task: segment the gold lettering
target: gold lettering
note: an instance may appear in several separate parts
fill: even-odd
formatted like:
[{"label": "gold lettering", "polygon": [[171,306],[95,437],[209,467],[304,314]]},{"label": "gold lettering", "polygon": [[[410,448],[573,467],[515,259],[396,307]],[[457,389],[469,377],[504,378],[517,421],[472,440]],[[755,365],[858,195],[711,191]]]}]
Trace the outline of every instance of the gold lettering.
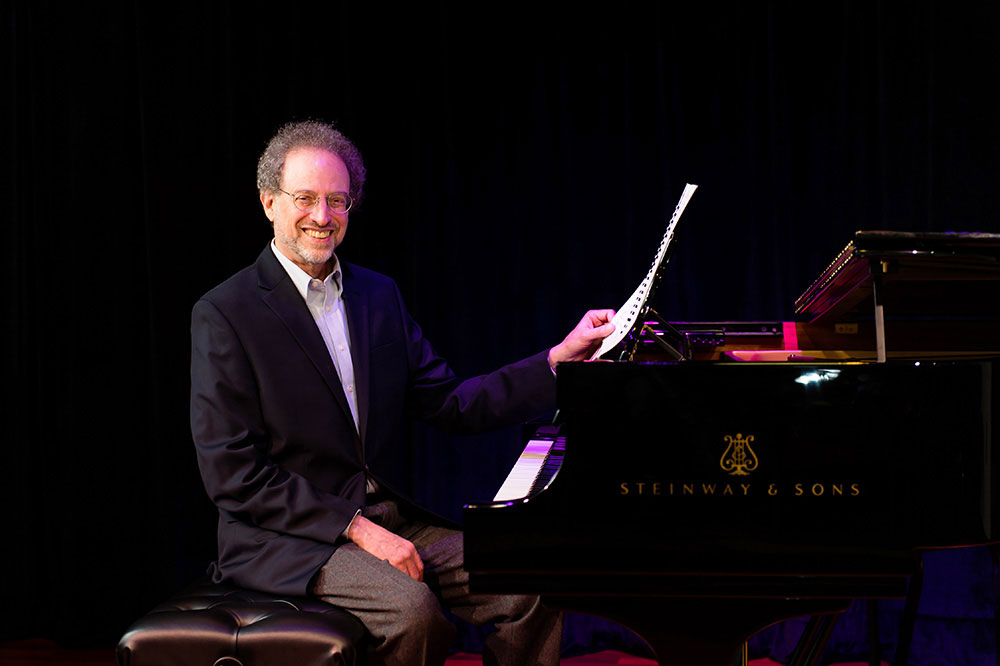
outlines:
[{"label": "gold lettering", "polygon": [[813,495],[818,497],[824,495],[825,489],[823,485],[819,483],[814,483],[811,489]]},{"label": "gold lettering", "polygon": [[661,485],[663,485],[659,482],[654,482],[653,485],[653,494],[657,496],[661,495],[662,493]]},{"label": "gold lettering", "polygon": [[748,496],[750,488],[750,484],[741,484],[741,487],[743,491],[743,496]]},{"label": "gold lettering", "polygon": [[672,481],[669,485],[669,495],[674,495],[674,484]]},{"label": "gold lettering", "polygon": [[832,494],[838,496],[843,496],[843,484],[832,484],[831,489]]},{"label": "gold lettering", "polygon": [[854,496],[858,496],[861,494],[861,490],[859,484],[857,483],[852,483],[850,487],[851,489],[851,495]]},{"label": "gold lettering", "polygon": [[770,483],[768,489],[768,494],[771,496],[775,496],[778,494],[778,490],[775,483]]},{"label": "gold lettering", "polygon": [[732,487],[728,484],[726,484],[722,494],[725,495],[733,495],[733,491]]},{"label": "gold lettering", "polygon": [[623,481],[620,485],[621,490],[620,494],[623,496],[628,495],[629,493],[628,483]]},{"label": "gold lettering", "polygon": [[709,495],[713,495],[716,489],[716,484],[707,484],[703,483],[702,486],[703,494]]},{"label": "gold lettering", "polygon": [[803,493],[803,488],[801,483],[796,483],[794,486],[795,492],[794,490],[794,495],[797,496],[801,496]]},{"label": "gold lettering", "polygon": [[645,482],[636,482],[635,484],[637,488],[639,496],[640,495],[642,495],[644,490]]},{"label": "gold lettering", "polygon": [[684,483],[686,484],[682,484],[682,495],[694,495],[694,484],[688,484]]}]

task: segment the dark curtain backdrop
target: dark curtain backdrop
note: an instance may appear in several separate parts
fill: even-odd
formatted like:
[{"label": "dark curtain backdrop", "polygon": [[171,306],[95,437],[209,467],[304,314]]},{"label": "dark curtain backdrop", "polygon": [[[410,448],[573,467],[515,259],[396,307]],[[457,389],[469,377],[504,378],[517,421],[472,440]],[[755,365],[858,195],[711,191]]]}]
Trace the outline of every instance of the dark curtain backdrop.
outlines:
[{"label": "dark curtain backdrop", "polygon": [[[685,181],[701,185],[679,229],[677,250],[654,306],[669,319],[789,319],[793,302],[858,229],[1000,231],[1000,105],[997,101],[1000,8],[993,2],[805,2],[617,3],[589,9],[580,4],[328,3],[321,7],[255,3],[113,3],[102,5],[15,1],[3,4],[1,159],[6,174],[4,270],[4,404],[2,639],[45,636],[69,644],[111,645],[132,619],[201,572],[214,553],[214,515],[199,482],[187,421],[190,307],[199,295],[255,258],[270,237],[254,186],[255,161],[269,136],[287,119],[334,120],[363,150],[370,172],[365,202],[354,213],[341,257],[393,275],[424,331],[461,374],[485,371],[558,342],[588,307],[619,307],[644,275]],[[522,445],[517,430],[458,440],[417,428],[412,456],[413,492],[442,513],[458,518],[462,502],[490,497]],[[965,602],[945,585],[928,615],[992,617],[989,557],[946,560],[939,578],[971,577],[983,597]]]}]

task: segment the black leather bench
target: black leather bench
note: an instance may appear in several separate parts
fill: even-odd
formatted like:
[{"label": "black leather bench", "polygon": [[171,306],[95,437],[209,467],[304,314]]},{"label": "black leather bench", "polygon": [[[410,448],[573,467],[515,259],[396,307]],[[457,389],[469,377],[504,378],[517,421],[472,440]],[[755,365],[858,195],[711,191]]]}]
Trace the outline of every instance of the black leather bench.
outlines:
[{"label": "black leather bench", "polygon": [[314,599],[299,597],[278,597],[258,592],[209,583],[199,583],[185,590],[152,610],[133,624],[122,637],[117,648],[118,666],[260,666],[292,664],[299,666],[360,666],[366,663],[365,629],[357,619],[345,611]]}]

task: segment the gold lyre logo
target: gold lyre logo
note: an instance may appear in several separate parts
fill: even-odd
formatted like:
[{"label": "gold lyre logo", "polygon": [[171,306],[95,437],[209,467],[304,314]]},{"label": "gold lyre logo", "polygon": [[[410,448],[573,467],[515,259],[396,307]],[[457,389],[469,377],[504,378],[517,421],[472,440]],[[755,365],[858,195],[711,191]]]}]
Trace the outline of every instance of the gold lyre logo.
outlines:
[{"label": "gold lyre logo", "polygon": [[740,432],[734,437],[727,434],[724,438],[727,446],[720,460],[721,469],[731,475],[745,476],[756,469],[758,465],[758,458],[749,444],[754,440],[754,435],[743,436]]}]

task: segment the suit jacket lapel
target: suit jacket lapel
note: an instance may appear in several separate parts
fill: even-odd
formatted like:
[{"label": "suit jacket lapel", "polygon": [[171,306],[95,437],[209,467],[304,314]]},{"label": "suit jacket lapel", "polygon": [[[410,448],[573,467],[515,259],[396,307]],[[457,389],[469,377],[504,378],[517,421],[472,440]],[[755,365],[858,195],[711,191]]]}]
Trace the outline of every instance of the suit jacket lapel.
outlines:
[{"label": "suit jacket lapel", "polygon": [[347,420],[354,421],[333,361],[313,318],[294,284],[268,246],[257,260],[258,284],[262,291],[262,300],[285,324],[294,338],[319,371]]},{"label": "suit jacket lapel", "polygon": [[341,262],[343,285],[343,296],[351,347],[351,353],[354,370],[358,405],[359,433],[363,444],[365,441],[369,408],[370,390],[370,319],[369,300],[367,292],[359,288],[353,277],[350,267]]}]

